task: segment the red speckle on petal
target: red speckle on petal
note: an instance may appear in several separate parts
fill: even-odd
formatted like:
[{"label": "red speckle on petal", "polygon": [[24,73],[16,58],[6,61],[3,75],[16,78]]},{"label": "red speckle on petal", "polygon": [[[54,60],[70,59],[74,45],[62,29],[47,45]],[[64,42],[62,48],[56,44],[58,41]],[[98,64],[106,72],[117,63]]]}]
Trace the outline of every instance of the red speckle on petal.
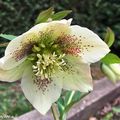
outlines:
[{"label": "red speckle on petal", "polygon": [[44,93],[47,89],[48,87],[52,82],[52,80],[50,79],[44,78],[46,79],[41,79],[41,77],[40,76],[36,76],[34,80],[34,83],[37,87],[39,91],[40,89],[43,93],[44,95]]},{"label": "red speckle on petal", "polygon": [[57,41],[58,41],[58,43],[61,47],[64,53],[68,54],[77,55],[81,52],[81,47],[80,49],[81,45],[79,44],[81,44],[80,40],[74,35],[64,35],[60,37],[59,37]]},{"label": "red speckle on petal", "polygon": [[32,48],[35,43],[30,41],[28,43],[24,43],[24,44],[21,43],[20,49],[17,48],[13,53],[9,53],[13,55],[13,59],[14,57],[16,61],[19,61],[20,60],[30,53]]},{"label": "red speckle on petal", "polygon": [[80,48],[68,48],[68,50],[67,48],[65,52],[68,54],[78,55],[80,52]]}]

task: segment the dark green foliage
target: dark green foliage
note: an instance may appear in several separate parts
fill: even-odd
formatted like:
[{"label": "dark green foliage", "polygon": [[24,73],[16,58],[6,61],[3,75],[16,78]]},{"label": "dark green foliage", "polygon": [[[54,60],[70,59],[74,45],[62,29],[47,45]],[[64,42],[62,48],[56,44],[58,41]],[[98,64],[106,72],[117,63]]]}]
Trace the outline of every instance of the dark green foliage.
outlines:
[{"label": "dark green foliage", "polygon": [[34,23],[35,19],[39,13],[41,11],[42,11],[50,6],[50,3],[49,5],[47,4],[51,2],[48,0],[18,0],[20,1],[16,0],[0,0],[0,32],[5,33],[15,34],[17,35],[22,33],[28,30]]}]

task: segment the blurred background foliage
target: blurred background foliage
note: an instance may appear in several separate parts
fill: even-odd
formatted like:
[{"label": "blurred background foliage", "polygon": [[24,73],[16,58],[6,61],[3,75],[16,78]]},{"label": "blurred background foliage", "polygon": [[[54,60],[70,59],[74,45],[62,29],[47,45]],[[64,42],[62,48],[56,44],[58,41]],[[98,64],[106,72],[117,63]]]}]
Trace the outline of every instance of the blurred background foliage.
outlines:
[{"label": "blurred background foliage", "polygon": [[[66,9],[74,11],[68,16],[68,18],[73,17],[74,19],[73,24],[78,24],[82,26],[85,26],[91,29],[96,32],[102,37],[103,37],[107,27],[109,27],[115,32],[116,38],[116,43],[115,41],[113,48],[112,46],[112,51],[117,53],[118,55],[120,52],[120,50],[117,48],[120,48],[120,4],[120,0],[18,0],[0,0],[0,33],[4,33],[9,34],[18,35],[26,31],[31,27],[32,27],[38,14],[42,11],[52,6],[54,7],[56,11],[64,10]],[[3,53],[4,49],[2,50],[1,48],[1,53]]]},{"label": "blurred background foliage", "polygon": [[[15,83],[1,83],[0,81],[0,115],[4,115],[5,114],[13,116],[18,116],[27,112],[33,109],[32,105],[27,101],[20,88],[20,86],[19,82]],[[8,120],[7,118],[4,120]]]}]

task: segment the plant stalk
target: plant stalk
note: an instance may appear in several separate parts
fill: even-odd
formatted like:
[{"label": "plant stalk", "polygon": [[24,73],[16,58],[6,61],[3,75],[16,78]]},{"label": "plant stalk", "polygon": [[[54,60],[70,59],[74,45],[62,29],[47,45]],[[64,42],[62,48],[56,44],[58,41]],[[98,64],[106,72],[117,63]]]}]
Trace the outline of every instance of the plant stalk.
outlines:
[{"label": "plant stalk", "polygon": [[68,106],[71,102],[75,93],[75,91],[72,91],[70,96],[69,97],[68,102],[67,100],[67,104]]},{"label": "plant stalk", "polygon": [[59,120],[59,115],[57,107],[55,103],[54,102],[51,108],[54,119],[55,120]]}]

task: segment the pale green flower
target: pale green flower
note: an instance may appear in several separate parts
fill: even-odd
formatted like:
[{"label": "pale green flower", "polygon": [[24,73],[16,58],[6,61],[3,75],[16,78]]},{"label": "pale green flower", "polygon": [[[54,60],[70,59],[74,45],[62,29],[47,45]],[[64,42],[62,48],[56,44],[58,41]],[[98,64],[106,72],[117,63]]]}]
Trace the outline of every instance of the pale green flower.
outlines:
[{"label": "pale green flower", "polygon": [[92,79],[90,71],[90,64],[99,60],[106,55],[109,51],[108,47],[95,33],[88,29],[77,25],[70,25],[71,20],[63,20],[59,21],[54,21],[46,23],[42,23],[35,26],[25,33],[12,40],[7,47],[5,52],[5,56],[0,59],[0,80],[5,81],[12,82],[21,79],[22,81],[21,86],[26,97],[32,104],[40,113],[44,114],[48,111],[51,106],[60,96],[62,89],[71,90],[78,90],[82,92],[87,92],[93,89]]}]

